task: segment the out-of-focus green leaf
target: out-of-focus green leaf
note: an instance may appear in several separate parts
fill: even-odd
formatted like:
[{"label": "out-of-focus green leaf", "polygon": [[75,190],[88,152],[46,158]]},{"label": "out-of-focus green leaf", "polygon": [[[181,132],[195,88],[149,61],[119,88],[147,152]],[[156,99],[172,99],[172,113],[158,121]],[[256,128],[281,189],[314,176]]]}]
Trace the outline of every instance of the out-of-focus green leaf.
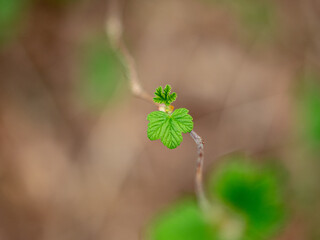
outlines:
[{"label": "out-of-focus green leaf", "polygon": [[305,73],[302,78],[302,85],[299,89],[299,100],[298,104],[300,105],[300,111],[297,113],[300,114],[299,118],[300,122],[298,124],[300,125],[299,128],[302,129],[302,133],[308,143],[316,147],[320,147],[320,76],[314,72],[309,71]]},{"label": "out-of-focus green leaf", "polygon": [[236,14],[241,22],[251,33],[255,35],[263,33],[264,36],[269,36],[273,35],[276,25],[276,12],[275,7],[273,2],[269,0],[209,0],[212,2],[226,7]]},{"label": "out-of-focus green leaf", "polygon": [[80,59],[81,57],[80,70],[81,75],[80,92],[82,98],[88,106],[96,110],[104,107],[106,103],[113,98],[118,86],[123,80],[121,63],[115,52],[108,44],[107,39],[102,37],[92,40],[85,44],[81,50]]},{"label": "out-of-focus green leaf", "polygon": [[154,221],[151,224],[148,230],[147,240],[212,240],[216,239],[214,232],[212,228],[209,224],[204,218],[200,210],[195,201],[190,200],[186,200],[176,205],[171,207],[171,209],[165,212]]},{"label": "out-of-focus green leaf", "polygon": [[15,31],[17,27],[17,23],[18,23],[23,11],[23,9],[26,9],[27,3],[30,1],[26,0],[0,0],[0,44],[1,44],[9,38]]},{"label": "out-of-focus green leaf", "polygon": [[219,167],[210,181],[210,192],[223,202],[243,216],[246,221],[246,228],[243,240],[244,239],[253,240],[266,239],[276,232],[282,224],[284,219],[284,208],[280,186],[278,179],[274,173],[256,166],[249,162],[239,159],[234,160],[225,162],[226,163]]}]

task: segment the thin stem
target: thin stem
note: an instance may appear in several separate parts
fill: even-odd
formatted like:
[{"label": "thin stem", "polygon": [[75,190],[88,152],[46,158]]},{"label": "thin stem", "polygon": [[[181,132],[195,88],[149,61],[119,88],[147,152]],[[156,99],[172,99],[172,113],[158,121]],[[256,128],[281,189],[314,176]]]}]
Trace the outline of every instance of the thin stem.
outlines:
[{"label": "thin stem", "polygon": [[202,139],[196,132],[192,130],[190,133],[190,135],[196,144],[197,146],[197,151],[198,155],[196,163],[196,170],[195,185],[198,202],[202,210],[206,213],[209,208],[209,202],[205,194],[203,183],[203,174],[204,154],[204,143]]},{"label": "thin stem", "polygon": [[154,104],[159,107],[161,105],[153,101],[153,97],[150,95],[143,89],[139,79],[138,76],[136,69],[136,65],[134,59],[129,52],[125,46],[124,42],[120,42],[119,49],[119,51],[123,57],[122,60],[123,64],[126,68],[127,69],[126,74],[126,78],[129,79],[130,83],[131,93],[132,91],[133,95],[141,99]]},{"label": "thin stem", "polygon": [[128,50],[124,42],[123,37],[123,25],[121,20],[119,3],[120,4],[118,0],[110,0],[109,4],[108,13],[105,26],[106,32],[108,36],[113,47],[119,51],[119,56],[123,64],[126,69],[125,76],[130,82],[130,88],[133,95],[139,98],[154,104],[160,108],[160,104],[154,102],[153,97],[146,92],[143,88],[140,82],[136,69],[136,64],[134,59]]},{"label": "thin stem", "polygon": [[[109,37],[113,47],[119,50],[123,63],[127,70],[126,74],[126,78],[129,80],[132,94],[137,97],[152,103],[159,107],[159,111],[164,111],[164,104],[159,104],[154,102],[152,96],[147,93],[142,87],[136,69],[136,65],[134,59],[128,50],[123,40],[123,27],[120,15],[119,5],[119,1],[115,0],[110,0],[109,5],[109,13],[107,17],[106,24],[106,32]],[[196,144],[198,151],[198,156],[196,166],[195,189],[196,194],[198,202],[200,207],[205,213],[208,212],[209,206],[209,202],[205,194],[203,183],[203,173],[204,151],[204,146],[202,138],[193,130],[190,133],[190,135]]]}]

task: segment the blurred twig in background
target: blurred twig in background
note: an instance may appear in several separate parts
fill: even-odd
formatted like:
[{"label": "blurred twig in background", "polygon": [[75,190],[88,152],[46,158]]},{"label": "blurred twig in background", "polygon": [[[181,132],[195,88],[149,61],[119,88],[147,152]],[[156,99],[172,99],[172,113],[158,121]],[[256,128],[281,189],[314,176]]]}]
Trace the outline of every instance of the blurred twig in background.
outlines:
[{"label": "blurred twig in background", "polygon": [[106,26],[106,31],[109,38],[114,48],[119,50],[121,54],[120,58],[123,60],[123,64],[127,69],[125,74],[130,83],[131,91],[135,96],[142,99],[150,102],[159,106],[161,104],[154,103],[151,95],[150,95],[143,89],[137,74],[135,61],[127,49],[123,39],[123,28],[120,11],[119,1],[112,0],[109,4],[109,10],[107,15]]}]

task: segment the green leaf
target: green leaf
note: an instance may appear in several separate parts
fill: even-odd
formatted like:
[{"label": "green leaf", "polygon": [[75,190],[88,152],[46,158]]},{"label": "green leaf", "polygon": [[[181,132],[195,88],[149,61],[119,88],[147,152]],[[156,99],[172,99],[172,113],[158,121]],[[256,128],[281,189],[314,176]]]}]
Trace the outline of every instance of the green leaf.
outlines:
[{"label": "green leaf", "polygon": [[189,200],[185,200],[173,206],[170,210],[165,212],[152,222],[148,229],[147,240],[211,240],[215,239],[215,235],[214,231],[210,225],[205,219],[201,211],[197,205],[195,201]]},{"label": "green leaf", "polygon": [[2,46],[1,45],[7,43],[19,32],[21,24],[21,20],[23,19],[25,12],[26,14],[29,8],[30,2],[31,1],[23,0],[25,1],[19,0],[0,0],[0,48]]},{"label": "green leaf", "polygon": [[212,195],[218,197],[232,209],[240,214],[246,221],[245,239],[254,240],[266,239],[276,233],[282,226],[285,216],[284,201],[281,192],[281,184],[276,172],[269,170],[271,169],[261,168],[247,161],[241,161],[244,159],[232,159],[232,161],[228,161],[219,167],[217,171],[210,181],[210,191]]},{"label": "green leaf", "polygon": [[122,65],[116,53],[108,43],[105,37],[98,34],[89,39],[85,39],[79,49],[79,54],[78,58],[79,62],[79,75],[80,80],[77,86],[78,94],[84,105],[93,111],[101,111],[109,103],[115,100],[119,94],[118,90],[121,85],[123,79],[122,74]]},{"label": "green leaf", "polygon": [[[222,7],[228,11],[234,14],[240,24],[244,26],[245,30],[245,35],[250,38],[260,38],[257,40],[272,40],[272,37],[275,37],[277,30],[277,24],[278,20],[277,15],[276,6],[273,1],[265,0],[206,0]],[[218,6],[214,6],[215,8]]]},{"label": "green leaf", "polygon": [[154,102],[167,105],[167,106],[171,104],[172,102],[176,100],[177,96],[175,92],[174,92],[171,94],[170,95],[171,90],[171,86],[167,84],[163,90],[161,86],[156,89],[155,94],[155,96],[157,97],[153,98]]},{"label": "green leaf", "polygon": [[301,76],[300,83],[297,90],[299,91],[297,97],[298,97],[296,105],[297,107],[297,128],[303,138],[302,142],[306,144],[306,145],[315,149],[319,149],[320,143],[320,83],[319,85],[320,76],[317,72],[310,70],[303,73],[303,76]]},{"label": "green leaf", "polygon": [[147,133],[150,140],[154,140],[161,139],[161,142],[170,149],[173,149],[180,145],[183,139],[182,134],[183,133],[191,132],[193,128],[193,121],[192,117],[188,114],[188,110],[184,108],[181,108],[176,110],[171,114],[164,112],[160,111],[156,111],[152,112],[147,116],[147,120],[149,121]]}]

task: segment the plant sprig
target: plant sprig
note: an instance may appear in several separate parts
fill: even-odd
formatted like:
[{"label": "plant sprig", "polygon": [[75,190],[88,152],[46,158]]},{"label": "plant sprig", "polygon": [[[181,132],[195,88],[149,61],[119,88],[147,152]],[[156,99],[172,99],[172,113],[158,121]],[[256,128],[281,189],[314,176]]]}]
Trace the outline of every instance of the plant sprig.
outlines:
[{"label": "plant sprig", "polygon": [[174,93],[170,94],[171,90],[171,86],[167,84],[163,90],[161,86],[156,89],[154,101],[155,102],[167,105],[165,111],[156,111],[152,112],[147,116],[147,120],[149,121],[147,133],[149,140],[156,140],[160,139],[162,143],[170,149],[173,149],[179,146],[183,140],[182,133],[187,133],[192,131],[193,127],[193,118],[187,113],[190,111],[185,108],[176,109],[174,112],[173,108],[170,104],[176,99],[177,95],[178,94]]}]

